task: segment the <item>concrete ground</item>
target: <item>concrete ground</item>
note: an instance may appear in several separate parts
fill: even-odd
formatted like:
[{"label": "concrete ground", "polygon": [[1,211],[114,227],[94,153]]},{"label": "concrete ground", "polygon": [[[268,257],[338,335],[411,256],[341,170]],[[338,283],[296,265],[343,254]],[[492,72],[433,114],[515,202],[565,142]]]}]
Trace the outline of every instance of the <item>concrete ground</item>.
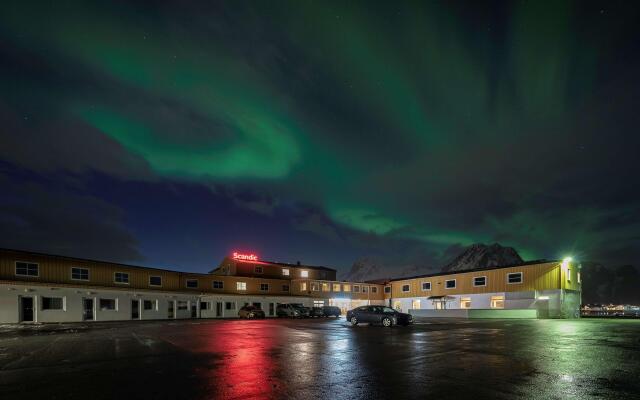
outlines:
[{"label": "concrete ground", "polygon": [[274,319],[257,321],[219,320],[136,322],[55,325],[17,330],[12,328],[0,329],[0,399],[147,399],[204,398],[247,399],[278,398],[306,399],[447,398],[497,399],[506,398],[555,399],[575,398],[630,399],[640,397],[640,320],[434,320],[405,327],[350,326],[343,320],[289,320]]}]

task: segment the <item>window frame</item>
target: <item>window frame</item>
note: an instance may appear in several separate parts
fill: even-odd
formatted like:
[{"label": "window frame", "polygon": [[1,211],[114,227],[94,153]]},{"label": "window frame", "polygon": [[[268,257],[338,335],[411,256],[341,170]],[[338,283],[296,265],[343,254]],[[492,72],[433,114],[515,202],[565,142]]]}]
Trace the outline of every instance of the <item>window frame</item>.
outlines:
[{"label": "window frame", "polygon": [[[476,276],[472,277],[473,288],[474,287],[486,287],[487,285],[487,277],[486,275],[484,276]],[[484,284],[480,285],[476,284],[476,279],[478,279],[479,278],[483,278],[484,280]]]},{"label": "window frame", "polygon": [[237,291],[241,291],[246,292],[247,290],[247,282],[241,281],[236,281],[236,289]]},{"label": "window frame", "polygon": [[[157,298],[156,300],[143,299],[142,301],[143,303],[142,305],[143,311],[158,311],[158,302]],[[151,304],[151,308],[148,308],[147,310],[146,306],[147,302]]]},{"label": "window frame", "polygon": [[[116,284],[129,285],[130,283],[130,274],[127,272],[115,271],[113,277],[113,282]],[[125,282],[120,282],[116,280],[116,274],[126,275],[127,279],[127,281]]]},{"label": "window frame", "polygon": [[[163,280],[161,275],[149,275],[149,279],[148,280],[149,286],[158,287],[162,287],[163,285]],[[152,278],[160,278],[160,284],[152,284],[151,282]]]},{"label": "window frame", "polygon": [[[521,284],[524,282],[524,278],[522,270],[518,272],[515,272],[507,273],[506,278],[506,283],[509,284]],[[518,275],[520,276],[520,280],[517,282],[510,282],[510,276],[513,275]]]},{"label": "window frame", "polygon": [[281,291],[284,292],[288,292],[286,293],[290,292],[290,285],[286,284],[282,284]]},{"label": "window frame", "polygon": [[[425,282],[421,282],[421,291],[425,292],[427,291],[431,291],[432,289],[432,285],[431,281],[423,281]],[[428,289],[425,289],[425,284],[428,284]]]},{"label": "window frame", "polygon": [[355,293],[360,293],[361,291],[360,285],[353,285],[352,287],[352,291]]},{"label": "window frame", "polygon": [[285,276],[290,276],[290,269],[288,268],[282,268],[282,275]]},{"label": "window frame", "polygon": [[[453,279],[451,279],[445,280],[445,289],[451,290],[452,289],[456,289],[457,287],[457,279],[455,278]],[[451,282],[453,282],[453,287],[448,287],[448,283]]]},{"label": "window frame", "polygon": [[[266,292],[270,291],[270,284],[268,283],[260,283],[259,291],[260,290],[262,292]],[[263,287],[266,287],[266,289],[263,289]]]},{"label": "window frame", "polygon": [[386,294],[390,294],[391,292],[391,286],[385,286],[383,291],[385,295]]},{"label": "window frame", "polygon": [[[409,284],[403,284],[401,288],[401,292],[403,293],[407,293],[411,291],[411,285]],[[406,291],[405,289],[406,287]]]},{"label": "window frame", "polygon": [[309,278],[309,270],[300,270],[300,277],[303,278]]},{"label": "window frame", "polygon": [[[71,280],[80,281],[90,281],[90,272],[89,268],[81,267],[72,267],[74,266],[70,267],[70,278]],[[78,278],[74,278],[74,269],[80,270],[84,270],[86,271],[87,279]],[[80,272],[80,276],[82,275]]]},{"label": "window frame", "polygon": [[377,295],[378,290],[377,292],[378,287],[374,286],[370,286],[370,292],[372,293],[376,293]]},{"label": "window frame", "polygon": [[[53,311],[66,311],[66,296],[41,296],[40,299],[40,310],[44,312]],[[44,303],[45,299],[60,299],[60,308],[46,308],[44,307]]]},{"label": "window frame", "polygon": [[[99,296],[97,304],[98,311],[113,312],[117,312],[119,307],[118,306],[118,298],[100,298]],[[104,309],[101,307],[101,303],[104,299],[105,300],[113,301],[114,307],[115,308],[109,309]]]},{"label": "window frame", "polygon": [[[223,290],[224,288],[224,281],[218,281],[214,280],[213,282],[212,280],[212,290]],[[220,287],[216,287],[216,283],[220,284]]]},{"label": "window frame", "polygon": [[[185,282],[185,287],[188,288],[193,289],[197,289],[199,286],[199,280],[197,279],[186,279]],[[195,282],[195,286],[189,286],[189,282]]]},{"label": "window frame", "polygon": [[264,272],[264,268],[261,266],[256,265],[255,267],[254,265],[254,273],[259,274],[263,274]]},{"label": "window frame", "polygon": [[[14,275],[17,276],[23,277],[38,278],[40,277],[39,272],[39,263],[26,261],[16,260],[15,259],[14,266]],[[24,264],[28,265],[26,267],[27,274],[18,274],[18,263]],[[35,265],[37,274],[36,275],[32,275],[28,274],[29,269],[28,268],[29,265]]]}]

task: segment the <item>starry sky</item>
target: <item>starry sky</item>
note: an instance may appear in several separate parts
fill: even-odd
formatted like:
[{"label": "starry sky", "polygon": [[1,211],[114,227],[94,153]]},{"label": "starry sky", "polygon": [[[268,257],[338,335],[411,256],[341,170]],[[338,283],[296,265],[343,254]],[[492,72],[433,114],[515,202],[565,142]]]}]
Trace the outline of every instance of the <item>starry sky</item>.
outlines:
[{"label": "starry sky", "polygon": [[0,7],[0,246],[194,271],[207,271],[233,250],[256,252],[263,259],[324,265],[344,270],[360,257],[376,257],[392,264],[439,267],[464,247],[477,242],[514,246],[525,259],[573,257],[611,264],[640,264],[639,134],[640,8],[635,2],[541,1],[481,2],[294,1],[142,2],[5,1]]}]

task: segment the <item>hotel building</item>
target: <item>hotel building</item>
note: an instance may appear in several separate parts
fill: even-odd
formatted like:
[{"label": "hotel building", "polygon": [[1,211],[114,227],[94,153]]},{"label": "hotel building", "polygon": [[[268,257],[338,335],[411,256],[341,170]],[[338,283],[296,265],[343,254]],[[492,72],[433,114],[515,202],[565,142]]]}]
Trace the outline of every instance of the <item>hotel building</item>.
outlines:
[{"label": "hotel building", "polygon": [[274,317],[277,303],[299,303],[309,306],[336,305],[344,311],[365,304],[387,304],[402,311],[429,317],[442,316],[476,318],[488,317],[565,318],[578,316],[580,302],[580,274],[576,265],[570,262],[544,262],[450,274],[438,274],[373,282],[346,282],[336,280],[336,270],[325,267],[263,261],[252,255],[235,253],[223,259],[219,266],[208,273],[193,273],[14,250],[0,249],[0,323],[37,322],[62,322],[236,317],[240,307],[250,303],[264,310],[267,317]]}]

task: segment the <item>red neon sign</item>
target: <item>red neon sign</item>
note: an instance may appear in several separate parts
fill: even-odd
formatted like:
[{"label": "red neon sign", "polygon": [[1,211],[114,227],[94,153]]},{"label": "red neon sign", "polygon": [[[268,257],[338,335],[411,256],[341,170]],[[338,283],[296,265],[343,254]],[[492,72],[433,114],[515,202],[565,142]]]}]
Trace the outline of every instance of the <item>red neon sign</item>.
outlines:
[{"label": "red neon sign", "polygon": [[258,261],[258,259],[257,255],[253,254],[245,254],[234,252],[232,254],[232,258],[236,260],[251,261]]}]

